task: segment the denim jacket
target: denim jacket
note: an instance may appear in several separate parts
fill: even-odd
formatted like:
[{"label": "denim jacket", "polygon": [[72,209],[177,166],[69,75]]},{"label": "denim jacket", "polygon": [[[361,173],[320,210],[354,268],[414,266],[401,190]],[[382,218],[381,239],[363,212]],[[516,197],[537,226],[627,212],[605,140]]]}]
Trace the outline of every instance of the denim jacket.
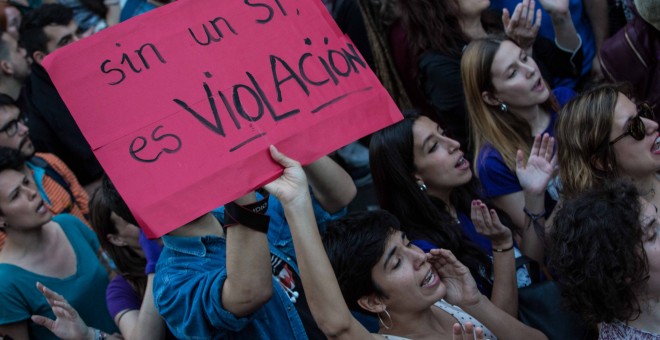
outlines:
[{"label": "denim jacket", "polygon": [[[153,286],[156,308],[163,317],[175,337],[183,339],[308,339],[304,327],[294,305],[278,282],[273,279],[274,292],[272,298],[257,311],[246,317],[238,318],[222,307],[221,299],[222,287],[227,276],[226,269],[226,242],[224,238],[215,236],[187,237],[163,236],[164,248],[158,263]],[[271,217],[268,234],[270,252],[284,260],[299,276],[292,239],[281,204],[271,195],[267,214]],[[318,225],[328,220],[343,215],[345,211],[332,215],[322,209],[314,198],[313,205]],[[216,209],[213,214],[217,217],[222,215],[222,209]]]}]

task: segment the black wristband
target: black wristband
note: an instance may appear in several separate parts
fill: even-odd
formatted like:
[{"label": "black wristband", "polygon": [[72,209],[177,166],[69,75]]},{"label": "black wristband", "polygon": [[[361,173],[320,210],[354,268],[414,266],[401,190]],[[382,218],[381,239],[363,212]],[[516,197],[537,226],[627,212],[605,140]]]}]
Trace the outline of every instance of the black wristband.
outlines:
[{"label": "black wristband", "polygon": [[510,247],[506,248],[492,248],[492,251],[497,253],[501,253],[509,251],[515,248],[512,242],[512,245]]},{"label": "black wristband", "polygon": [[226,228],[239,224],[259,232],[267,233],[270,219],[265,213],[268,207],[268,194],[262,200],[243,206],[237,204],[232,202],[225,205],[224,218],[224,223],[223,227],[226,232]]}]

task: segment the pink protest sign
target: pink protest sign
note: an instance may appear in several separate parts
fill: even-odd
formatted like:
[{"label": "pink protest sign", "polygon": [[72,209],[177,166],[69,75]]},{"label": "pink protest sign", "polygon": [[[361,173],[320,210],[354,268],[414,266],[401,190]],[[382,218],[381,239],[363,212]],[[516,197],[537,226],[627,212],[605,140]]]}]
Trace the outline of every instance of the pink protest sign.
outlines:
[{"label": "pink protest sign", "polygon": [[62,97],[105,170],[149,236],[160,236],[243,194],[268,182],[281,173],[281,168],[270,159],[267,149],[270,143],[305,165],[352,141],[401,119],[400,112],[351,42],[340,32],[319,0],[242,0],[238,1],[182,0],[162,7],[58,50],[47,57],[43,63]]}]

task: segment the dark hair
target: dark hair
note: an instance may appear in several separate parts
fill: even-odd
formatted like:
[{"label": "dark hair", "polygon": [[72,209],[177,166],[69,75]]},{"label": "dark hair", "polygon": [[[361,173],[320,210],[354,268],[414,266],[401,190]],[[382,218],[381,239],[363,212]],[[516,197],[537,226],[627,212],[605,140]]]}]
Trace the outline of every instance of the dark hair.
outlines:
[{"label": "dark hair", "polygon": [[147,277],[144,272],[146,264],[146,260],[129,247],[116,246],[109,241],[108,235],[119,233],[111,218],[112,211],[128,222],[134,224],[134,222],[128,220],[116,212],[113,208],[116,204],[115,200],[119,196],[105,185],[109,180],[104,178],[103,185],[95,191],[90,202],[90,222],[100,242],[101,248],[105,250],[115,263],[119,272],[138,292],[142,298],[146,289]]},{"label": "dark hair", "polygon": [[641,309],[637,296],[640,289],[648,279],[648,263],[642,240],[643,231],[640,219],[641,205],[638,192],[632,184],[619,180],[605,183],[603,187],[582,193],[566,201],[556,216],[548,250],[550,266],[556,273],[562,286],[562,298],[566,307],[580,314],[588,321],[593,323],[632,320],[639,316]]},{"label": "dark hair", "polygon": [[[460,10],[458,0],[399,0],[403,24],[407,37],[409,47],[414,58],[419,58],[424,51],[435,50],[448,55],[460,56],[463,44],[470,41],[462,30],[460,23]],[[495,12],[487,10],[482,13],[482,23],[487,31],[504,30]]]},{"label": "dark hair", "polygon": [[383,210],[352,213],[343,218],[328,222],[323,239],[323,243],[345,301],[350,309],[369,314],[374,314],[358,306],[358,301],[361,297],[370,295],[375,293],[379,296],[384,296],[383,292],[374,282],[371,275],[372,269],[378,262],[383,255],[387,240],[396,230],[400,230],[400,223],[395,216]]},{"label": "dark hair", "polygon": [[125,202],[112,183],[108,176],[104,174],[102,178],[102,183],[101,185],[105,204],[107,204],[110,210],[129,223],[139,227],[138,223]]},{"label": "dark hair", "polygon": [[25,164],[26,160],[19,150],[11,148],[5,147],[0,147],[0,171],[9,170],[16,170],[21,171]]},{"label": "dark hair", "polygon": [[48,38],[43,29],[46,26],[54,24],[67,26],[73,18],[73,13],[72,9],[60,4],[53,3],[51,4],[44,4],[29,12],[23,17],[20,28],[20,45],[26,49],[27,55],[31,57],[35,51],[39,51],[47,53],[47,48]]},{"label": "dark hair", "polygon": [[108,9],[103,0],[80,0],[80,2],[83,6],[84,7],[94,14],[98,16],[102,19],[105,19],[107,15],[108,11]]},{"label": "dark hair", "polygon": [[[447,210],[445,202],[420,191],[413,174],[416,170],[414,162],[414,145],[413,126],[416,120],[421,117],[417,111],[405,111],[403,120],[373,134],[370,145],[370,164],[375,190],[380,206],[395,215],[402,223],[402,228],[411,239],[421,239],[429,241],[436,246],[451,250],[459,260],[469,268],[473,276],[480,284],[490,286],[489,279],[492,268],[492,262],[486,253],[471,241]],[[469,214],[472,199],[481,198],[479,194],[479,183],[475,175],[469,182],[453,189],[449,198],[456,210]],[[508,215],[498,210],[499,216],[503,217],[503,222],[510,226]],[[485,278],[481,270],[486,270]]]}]

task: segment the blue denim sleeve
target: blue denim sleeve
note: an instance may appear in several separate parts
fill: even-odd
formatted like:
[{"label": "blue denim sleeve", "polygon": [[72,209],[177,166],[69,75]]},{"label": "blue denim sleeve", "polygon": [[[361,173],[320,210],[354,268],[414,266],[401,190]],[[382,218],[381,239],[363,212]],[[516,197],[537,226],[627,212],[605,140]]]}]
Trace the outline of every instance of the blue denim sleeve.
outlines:
[{"label": "blue denim sleeve", "polygon": [[[166,261],[165,265],[159,266],[154,282],[154,294],[155,302],[158,312],[162,315],[173,334],[178,338],[194,338],[198,337],[215,338],[224,331],[237,332],[246,327],[259,312],[254,313],[250,316],[239,318],[223,308],[221,300],[222,288],[227,276],[225,266],[213,271],[208,271],[183,264],[186,260],[179,258],[168,258],[162,259],[163,255],[167,256],[165,249],[160,259]],[[198,261],[207,262],[208,258],[199,258]]]}]

